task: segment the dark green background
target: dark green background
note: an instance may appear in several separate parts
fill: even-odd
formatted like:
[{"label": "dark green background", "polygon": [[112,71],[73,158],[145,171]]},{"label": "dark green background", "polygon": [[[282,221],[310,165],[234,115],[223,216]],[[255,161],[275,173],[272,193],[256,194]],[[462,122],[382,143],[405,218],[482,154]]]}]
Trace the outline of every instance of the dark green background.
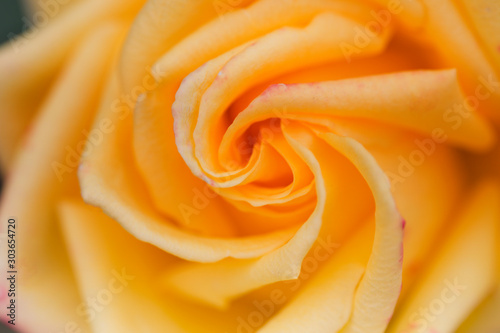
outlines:
[{"label": "dark green background", "polygon": [[[18,34],[22,31],[23,25],[22,17],[24,13],[21,1],[17,0],[0,0],[0,44],[8,43],[9,37],[12,38],[13,34]],[[2,187],[2,176],[0,173],[0,192]],[[0,77],[0,80],[4,80],[8,78]]]},{"label": "dark green background", "polygon": [[5,42],[8,38],[7,36],[11,33],[19,33],[22,28],[22,21],[21,19],[23,14],[21,5],[19,0],[2,0],[0,3],[0,42]]},{"label": "dark green background", "polygon": [[[23,21],[22,22],[23,9],[19,0],[0,0],[0,43],[4,43],[8,41],[10,34],[17,34],[22,31]],[[0,323],[0,333],[9,333],[14,332],[7,328]],[[22,309],[18,309],[17,316],[22,315]],[[0,309],[2,316],[7,309]],[[0,192],[2,185],[2,177],[0,177]],[[0,80],[5,80],[6,78],[0,76]],[[4,258],[0,258],[0,260],[4,260]],[[1,276],[3,277],[3,273]]]}]

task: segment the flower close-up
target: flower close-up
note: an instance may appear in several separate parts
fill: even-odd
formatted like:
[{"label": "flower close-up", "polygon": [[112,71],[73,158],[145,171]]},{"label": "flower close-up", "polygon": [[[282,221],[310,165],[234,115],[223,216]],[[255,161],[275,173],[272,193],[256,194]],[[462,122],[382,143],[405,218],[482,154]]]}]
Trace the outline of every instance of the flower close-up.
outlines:
[{"label": "flower close-up", "polygon": [[0,201],[0,322],[16,332],[67,333],[191,333],[296,333],[500,333],[500,0],[35,0],[24,2],[24,32],[11,35],[0,47],[0,167],[3,183]]}]

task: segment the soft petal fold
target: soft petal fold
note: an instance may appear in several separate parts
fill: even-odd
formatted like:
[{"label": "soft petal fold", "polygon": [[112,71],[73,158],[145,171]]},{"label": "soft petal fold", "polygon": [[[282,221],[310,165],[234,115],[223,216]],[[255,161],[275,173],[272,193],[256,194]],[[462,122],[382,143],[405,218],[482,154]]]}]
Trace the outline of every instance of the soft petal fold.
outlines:
[{"label": "soft petal fold", "polygon": [[456,223],[452,230],[444,230],[441,247],[429,264],[417,284],[408,296],[403,299],[394,319],[389,332],[454,332],[464,320],[496,286],[498,269],[498,234],[500,215],[498,203],[500,199],[499,187],[491,182],[485,182],[473,190],[467,199],[464,207],[457,216]]},{"label": "soft petal fold", "polygon": [[138,8],[142,4],[143,0],[128,1],[125,5],[118,1],[83,1],[72,6],[62,15],[55,17],[53,21],[45,27],[35,27],[5,44],[0,47],[0,97],[2,104],[0,111],[0,167],[5,170],[11,170],[16,152],[19,148],[32,120],[36,115],[46,95],[61,69],[62,65],[75,47],[79,44],[89,31],[103,22],[115,19],[127,20]]},{"label": "soft petal fold", "polygon": [[[207,332],[214,333],[235,330],[235,324],[231,319],[238,316],[244,307],[230,309],[226,312],[221,312],[194,304],[160,291],[158,274],[163,268],[175,263],[178,259],[151,245],[140,241],[126,231],[116,222],[97,208],[85,204],[77,199],[67,199],[59,203],[59,210],[69,254],[83,300],[77,309],[79,315],[90,323],[93,333],[124,332]],[[192,319],[195,312],[197,320]]]},{"label": "soft petal fold", "polygon": [[[65,330],[66,321],[80,322],[82,328],[87,327],[76,315],[75,310],[80,300],[58,226],[55,204],[60,195],[78,192],[76,181],[76,170],[78,157],[70,157],[68,149],[72,149],[85,141],[84,131],[89,127],[93,115],[92,111],[100,95],[104,77],[110,63],[110,56],[103,56],[102,51],[107,50],[109,55],[113,54],[123,33],[123,26],[119,24],[109,24],[102,26],[98,26],[72,54],[68,63],[64,68],[34,123],[32,132],[23,149],[16,160],[14,172],[7,180],[2,199],[0,212],[3,232],[9,217],[14,216],[18,221],[16,236],[18,240],[19,290],[18,304],[24,314],[20,316],[20,327],[32,331],[60,331]],[[2,306],[9,300],[6,298],[2,300]],[[51,316],[55,311],[59,316]],[[56,123],[61,125],[55,128]],[[57,170],[58,165],[63,167]]]}]

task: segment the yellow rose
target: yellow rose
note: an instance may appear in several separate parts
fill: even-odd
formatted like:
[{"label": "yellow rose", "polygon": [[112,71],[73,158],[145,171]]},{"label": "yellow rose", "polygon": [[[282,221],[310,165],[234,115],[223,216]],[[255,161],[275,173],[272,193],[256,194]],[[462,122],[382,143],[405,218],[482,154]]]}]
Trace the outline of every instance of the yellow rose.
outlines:
[{"label": "yellow rose", "polygon": [[315,332],[486,332],[499,329],[499,200],[498,165],[497,130],[500,118],[500,1],[491,0],[259,0],[128,0],[44,0],[27,15],[31,30],[5,44],[0,52],[0,157],[6,180],[1,202],[2,244],[0,299],[3,321],[24,332]]}]

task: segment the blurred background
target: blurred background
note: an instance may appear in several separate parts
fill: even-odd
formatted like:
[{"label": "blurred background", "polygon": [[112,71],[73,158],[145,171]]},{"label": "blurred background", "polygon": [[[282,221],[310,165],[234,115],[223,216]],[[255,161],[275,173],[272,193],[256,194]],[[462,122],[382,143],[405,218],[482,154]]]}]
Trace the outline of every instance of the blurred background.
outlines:
[{"label": "blurred background", "polygon": [[[14,35],[18,34],[22,31],[23,23],[22,19],[23,15],[23,8],[20,0],[0,0],[0,44],[8,43],[9,41]],[[10,333],[15,332],[10,329],[6,327],[0,322],[0,333]],[[3,178],[0,174],[0,194],[2,188]],[[2,316],[7,309],[0,309]],[[18,315],[22,315],[22,309],[18,309]],[[9,78],[4,77],[0,77],[1,80],[8,80]],[[1,258],[2,261],[5,258]],[[3,277],[3,273],[1,276]]]}]

